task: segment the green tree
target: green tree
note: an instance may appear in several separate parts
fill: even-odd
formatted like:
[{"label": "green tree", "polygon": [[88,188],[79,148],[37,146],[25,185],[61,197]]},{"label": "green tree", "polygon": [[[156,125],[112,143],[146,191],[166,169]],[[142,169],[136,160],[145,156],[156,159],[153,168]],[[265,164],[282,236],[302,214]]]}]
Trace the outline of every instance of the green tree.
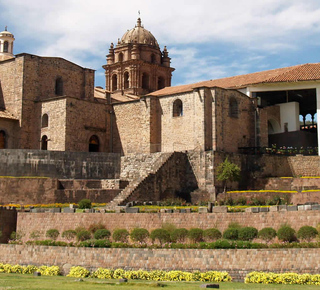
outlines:
[{"label": "green tree", "polygon": [[241,171],[239,167],[235,164],[231,162],[229,162],[228,157],[218,166],[217,171],[217,178],[218,180],[223,182],[224,191],[223,191],[225,194],[226,190],[226,186],[228,181],[232,182],[235,181],[239,181],[241,178]]}]

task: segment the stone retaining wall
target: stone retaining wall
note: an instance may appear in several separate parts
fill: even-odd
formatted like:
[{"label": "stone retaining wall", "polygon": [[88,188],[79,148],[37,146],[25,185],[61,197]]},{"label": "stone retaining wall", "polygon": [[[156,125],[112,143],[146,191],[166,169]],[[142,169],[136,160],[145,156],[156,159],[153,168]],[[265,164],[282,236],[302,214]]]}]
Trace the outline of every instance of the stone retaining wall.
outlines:
[{"label": "stone retaining wall", "polygon": [[35,213],[28,213],[18,212],[17,230],[24,233],[24,241],[28,240],[31,233],[37,230],[43,233],[43,239],[45,239],[44,235],[47,230],[53,228],[58,229],[61,234],[64,230],[74,229],[79,226],[88,228],[91,224],[100,223],[104,224],[106,228],[112,231],[118,228],[124,228],[130,231],[136,227],[140,227],[148,229],[149,231],[160,227],[166,223],[172,224],[179,228],[200,228],[204,229],[216,227],[221,231],[225,230],[231,222],[236,222],[244,226],[251,226],[255,227],[259,230],[265,227],[271,227],[278,229],[282,224],[287,223],[297,230],[304,225],[317,226],[320,220],[320,210],[309,210],[307,211],[289,211],[267,212],[251,213],[247,212],[237,213],[131,213]]},{"label": "stone retaining wall", "polygon": [[0,151],[0,164],[6,164],[0,167],[0,176],[13,176],[17,177],[22,176],[41,176],[62,179],[62,178],[77,179],[117,179],[120,175],[120,155],[115,153],[105,153],[71,152],[53,151],[4,149]]},{"label": "stone retaining wall", "polygon": [[207,271],[211,270],[226,271],[236,280],[243,279],[247,273],[253,271],[309,273],[316,274],[320,274],[319,258],[320,260],[320,253],[319,249],[257,249],[249,250],[245,249],[213,250],[187,249],[119,249],[99,248],[99,249],[67,247],[31,246],[23,245],[0,245],[0,262],[4,263],[25,265],[29,264],[38,265],[57,265],[63,268],[65,274],[67,274],[71,266],[82,266],[88,269],[93,270],[100,267],[114,269],[119,268],[136,270],[141,269],[151,270],[160,269],[164,270]]}]

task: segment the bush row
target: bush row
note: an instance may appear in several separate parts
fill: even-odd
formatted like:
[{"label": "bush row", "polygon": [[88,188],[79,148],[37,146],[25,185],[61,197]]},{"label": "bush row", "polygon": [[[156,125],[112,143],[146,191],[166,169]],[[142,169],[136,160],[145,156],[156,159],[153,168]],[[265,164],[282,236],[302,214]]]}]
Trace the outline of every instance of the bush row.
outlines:
[{"label": "bush row", "polygon": [[33,265],[24,266],[16,265],[4,264],[0,263],[0,273],[8,273],[27,274],[32,274],[35,272],[40,272],[42,276],[43,275],[48,276],[57,276],[61,274],[60,268],[57,266],[43,266],[37,267]]},{"label": "bush row", "polygon": [[311,285],[320,285],[320,274],[313,275],[309,274],[286,273],[279,274],[275,273],[253,272],[252,272],[247,275],[245,279],[245,283],[249,283],[272,284],[288,284]]},{"label": "bush row", "polygon": [[[161,228],[153,230],[149,233],[149,231],[143,228],[135,228],[130,233],[125,229],[117,229],[113,231],[112,236],[110,231],[105,229],[103,225],[97,224],[91,225],[88,229],[82,228],[78,228],[74,230],[67,230],[63,232],[61,237],[69,241],[76,239],[80,242],[92,239],[99,240],[105,239],[108,240],[112,237],[114,242],[128,243],[129,238],[134,242],[145,244],[149,238],[153,243],[159,243],[160,245],[171,242],[176,243],[183,243],[188,240],[193,243],[197,243],[203,241],[210,242],[218,240],[222,238],[230,240],[234,240],[251,241],[256,238],[269,242],[276,237],[283,242],[291,242],[298,240],[309,242],[319,234],[316,228],[309,226],[304,226],[299,229],[297,233],[288,225],[282,225],[277,231],[270,227],[264,228],[259,231],[253,227],[243,227],[236,223],[232,223],[222,234],[217,228],[212,228],[204,230],[199,228],[193,228],[189,230],[182,228]],[[46,233],[46,237],[55,241],[61,233],[56,229],[49,229]],[[41,234],[36,231],[30,234],[30,238],[36,240]],[[11,238],[14,240],[19,238],[16,233],[13,233]]]},{"label": "bush row", "polygon": [[91,273],[86,268],[78,266],[79,267],[72,267],[69,274],[66,276],[71,277],[83,278],[88,277],[103,279],[124,279],[122,278],[131,279],[145,280],[162,281],[192,281],[215,282],[227,282],[232,280],[231,276],[226,272],[209,271],[207,272],[195,272],[173,271],[168,272],[160,270],[149,271],[141,270],[133,271],[120,269],[116,269],[116,270],[100,268],[95,271]]}]

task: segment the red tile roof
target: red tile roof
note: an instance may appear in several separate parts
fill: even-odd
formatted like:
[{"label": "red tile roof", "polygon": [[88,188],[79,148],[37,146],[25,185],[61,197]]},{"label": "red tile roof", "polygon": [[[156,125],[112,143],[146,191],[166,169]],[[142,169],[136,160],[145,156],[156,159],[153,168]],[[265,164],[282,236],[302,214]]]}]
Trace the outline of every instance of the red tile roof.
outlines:
[{"label": "red tile roof", "polygon": [[207,87],[219,87],[229,89],[235,89],[242,88],[246,87],[250,85],[255,85],[265,83],[290,82],[307,81],[320,80],[320,63],[316,63],[312,64],[305,64],[282,68],[247,74],[219,79],[200,82],[192,84],[178,86],[172,87],[167,87],[149,94],[153,96],[161,96],[182,93],[191,91],[195,88],[206,86]]}]

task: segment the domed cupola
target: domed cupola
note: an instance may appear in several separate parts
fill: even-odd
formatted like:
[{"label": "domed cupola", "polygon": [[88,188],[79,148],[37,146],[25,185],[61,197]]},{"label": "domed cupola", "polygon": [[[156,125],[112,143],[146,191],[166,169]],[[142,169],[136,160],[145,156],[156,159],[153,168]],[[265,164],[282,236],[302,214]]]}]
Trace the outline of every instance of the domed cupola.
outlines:
[{"label": "domed cupola", "polygon": [[15,39],[14,38],[13,34],[8,31],[7,30],[7,26],[6,26],[4,31],[0,32],[0,61],[12,58],[14,57],[13,52],[13,44]]},{"label": "domed cupola", "polygon": [[137,44],[143,44],[153,46],[159,49],[159,46],[157,41],[150,31],[146,30],[141,23],[141,19],[139,18],[138,17],[137,24],[133,29],[129,30],[125,33],[121,39],[119,44],[130,44],[128,43]]},{"label": "domed cupola", "polygon": [[141,96],[162,88],[171,85],[171,78],[174,68],[170,67],[170,57],[168,57],[168,52],[165,46],[162,52],[156,39],[151,32],[144,28],[139,17],[134,28],[128,30],[116,44],[111,43],[107,57],[107,64],[102,67],[105,69],[106,81],[106,90],[110,91],[115,94]]}]

